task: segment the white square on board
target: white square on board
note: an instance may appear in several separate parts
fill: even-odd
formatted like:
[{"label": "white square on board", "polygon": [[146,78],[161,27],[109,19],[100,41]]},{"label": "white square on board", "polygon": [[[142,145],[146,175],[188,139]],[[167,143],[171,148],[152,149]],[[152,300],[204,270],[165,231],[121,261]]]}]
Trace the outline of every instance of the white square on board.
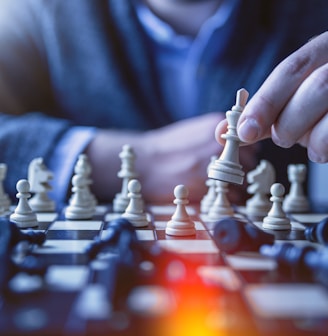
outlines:
[{"label": "white square on board", "polygon": [[49,229],[50,230],[100,230],[101,228],[102,222],[100,221],[86,221],[79,220],[75,221],[57,221],[53,223]]},{"label": "white square on board", "polygon": [[53,240],[49,239],[41,246],[37,246],[33,249],[33,253],[40,254],[52,254],[73,253],[81,253],[81,254],[85,253],[85,249],[94,241],[90,240]]},{"label": "white square on board", "polygon": [[48,268],[45,279],[47,284],[51,289],[70,290],[78,290],[83,288],[86,284],[88,280],[89,272],[89,268],[84,265],[53,265]]},{"label": "white square on board", "polygon": [[179,239],[177,240],[160,240],[156,242],[161,245],[161,247],[174,252],[179,253],[198,253],[196,254],[218,253],[218,249],[212,240],[183,240]]},{"label": "white square on board", "polygon": [[298,318],[313,317],[318,318],[323,317],[328,318],[328,293],[322,286],[310,284],[262,284],[258,285],[250,285],[246,286],[245,291],[246,298],[253,310],[258,315],[270,318],[278,318],[283,319]]},{"label": "white square on board", "polygon": [[226,258],[228,263],[233,269],[240,270],[273,270],[277,267],[276,260],[261,255],[261,254],[254,252],[242,252],[232,255],[227,255]]}]

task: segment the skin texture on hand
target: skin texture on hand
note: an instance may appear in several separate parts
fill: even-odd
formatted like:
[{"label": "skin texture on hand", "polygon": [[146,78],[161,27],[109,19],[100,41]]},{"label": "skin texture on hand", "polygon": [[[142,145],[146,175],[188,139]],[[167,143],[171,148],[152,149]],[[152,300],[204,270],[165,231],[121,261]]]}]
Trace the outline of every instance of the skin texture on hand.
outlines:
[{"label": "skin texture on hand", "polygon": [[[99,130],[96,136],[87,148],[86,152],[93,167],[92,177],[93,181],[92,189],[100,200],[110,200],[115,194],[121,190],[122,181],[117,176],[121,164],[119,154],[124,144],[130,144],[134,149],[136,156],[135,165],[142,187],[142,195],[147,203],[171,203],[174,198],[173,191],[176,185],[183,184],[189,188],[189,198],[192,203],[199,202],[207,191],[206,181],[207,177],[207,168],[212,155],[219,155],[223,148],[215,141],[214,132],[217,123],[225,116],[221,113],[211,113],[199,117],[183,120],[162,128],[145,132],[127,132],[111,130]],[[241,162],[247,170],[255,166],[254,150],[249,147],[241,157]],[[233,193],[231,200],[233,202],[242,196],[243,192],[239,190]]]},{"label": "skin texture on hand", "polygon": [[[271,137],[274,143],[284,148],[288,148],[297,143],[307,147],[309,159],[315,162],[328,162],[328,156],[328,79],[328,31],[311,40],[288,57],[277,66],[245,107],[238,124],[238,134],[242,141],[249,143],[253,143],[265,138]],[[221,134],[225,133],[227,122],[223,121],[216,127],[216,139],[222,144]]]}]

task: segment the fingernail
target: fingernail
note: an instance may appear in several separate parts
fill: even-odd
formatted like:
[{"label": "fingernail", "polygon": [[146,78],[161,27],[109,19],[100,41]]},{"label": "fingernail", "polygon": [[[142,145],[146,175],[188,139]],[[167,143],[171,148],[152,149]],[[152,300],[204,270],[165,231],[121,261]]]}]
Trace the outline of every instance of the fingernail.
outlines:
[{"label": "fingernail", "polygon": [[257,140],[259,136],[260,132],[260,128],[256,120],[254,119],[245,119],[241,124],[238,129],[238,135],[240,139],[241,140],[245,142],[249,142]]},{"label": "fingernail", "polygon": [[311,161],[317,163],[323,163],[327,162],[327,157],[324,155],[320,155],[318,154],[314,151],[309,148],[308,151],[308,156]]}]

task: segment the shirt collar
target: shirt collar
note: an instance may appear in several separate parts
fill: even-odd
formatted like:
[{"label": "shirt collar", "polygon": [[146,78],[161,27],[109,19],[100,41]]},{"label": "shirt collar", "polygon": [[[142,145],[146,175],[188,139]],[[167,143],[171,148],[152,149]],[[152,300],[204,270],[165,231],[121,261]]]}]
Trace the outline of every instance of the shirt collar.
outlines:
[{"label": "shirt collar", "polygon": [[196,40],[208,37],[210,35],[216,30],[224,26],[228,20],[233,10],[239,1],[240,0],[224,0],[217,10],[202,26],[198,34],[194,39],[187,35],[177,34],[171,26],[159,18],[146,6],[139,1],[136,1],[136,9],[139,20],[146,32],[151,38],[155,42],[159,44],[183,49],[189,47]]}]

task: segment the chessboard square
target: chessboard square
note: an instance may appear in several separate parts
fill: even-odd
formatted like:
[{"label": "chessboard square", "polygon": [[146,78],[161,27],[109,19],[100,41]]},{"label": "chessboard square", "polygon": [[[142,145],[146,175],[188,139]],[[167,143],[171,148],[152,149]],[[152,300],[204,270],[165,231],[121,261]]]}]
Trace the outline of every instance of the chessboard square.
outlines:
[{"label": "chessboard square", "polygon": [[261,284],[259,285],[247,285],[244,291],[248,302],[253,310],[257,315],[272,319],[277,318],[283,319],[311,317],[315,318],[328,317],[328,293],[322,286],[310,284]]},{"label": "chessboard square", "polygon": [[[167,225],[167,221],[155,221],[154,223],[155,229],[160,230],[165,230]],[[197,230],[206,230],[206,229],[203,224],[199,221],[194,221],[196,231]]]},{"label": "chessboard square", "polygon": [[[312,247],[317,250],[325,250],[326,248],[326,246],[322,244],[317,244],[319,243],[312,242],[302,239],[296,239],[291,241],[291,243],[295,246],[299,248],[302,248],[306,246]],[[284,244],[286,243],[286,240],[275,239],[275,245]]]},{"label": "chessboard square", "polygon": [[38,222],[51,222],[55,221],[58,217],[58,214],[56,213],[36,213],[37,218]]},{"label": "chessboard square", "polygon": [[77,290],[82,289],[87,283],[89,275],[89,270],[88,266],[84,265],[53,265],[48,268],[45,278],[48,288],[54,290]]},{"label": "chessboard square", "polygon": [[8,284],[10,289],[14,292],[19,293],[29,292],[33,292],[42,288],[43,288],[43,280],[39,277],[41,276],[33,275],[28,275],[27,273],[19,272],[11,279],[10,280]]},{"label": "chessboard square", "polygon": [[47,239],[52,240],[93,240],[99,234],[99,230],[49,230],[46,234]]},{"label": "chessboard square", "polygon": [[223,286],[226,290],[236,291],[241,289],[241,280],[231,268],[224,266],[220,265],[220,266],[205,265],[197,267],[197,272],[206,284],[213,285],[218,285]]},{"label": "chessboard square", "polygon": [[250,270],[254,271],[259,270],[273,270],[277,268],[276,261],[270,258],[261,255],[261,254],[254,252],[242,252],[232,255],[227,255],[226,258],[227,262],[233,269],[238,270]]},{"label": "chessboard square", "polygon": [[57,221],[53,223],[49,229],[50,230],[100,230],[102,225],[102,221],[90,221],[92,220],[87,221],[79,220],[75,221],[71,221],[67,220],[68,221]]},{"label": "chessboard square", "polygon": [[[295,221],[291,221],[291,223],[290,223],[292,227],[291,226],[291,230],[296,231],[303,231],[305,228],[305,226],[300,223],[299,223]],[[263,222],[261,221],[254,221],[253,224],[258,227],[258,228],[262,230],[263,228]]]},{"label": "chessboard square", "polygon": [[33,249],[33,253],[38,254],[51,254],[72,253],[79,253],[84,254],[86,249],[92,242],[92,240],[46,240],[46,242],[41,246],[37,246]]},{"label": "chessboard square", "polygon": [[314,213],[311,213],[307,214],[292,214],[292,217],[296,220],[302,223],[309,223],[307,224],[313,223],[317,223],[324,219],[328,217],[328,214],[326,213],[320,213],[316,214]]},{"label": "chessboard square", "polygon": [[138,240],[143,240],[141,241],[147,240],[151,240],[151,241],[155,240],[155,235],[153,231],[151,230],[138,230],[137,228],[136,233]]},{"label": "chessboard square", "polygon": [[160,316],[166,316],[176,309],[176,303],[173,295],[169,289],[155,285],[145,285],[133,288],[128,297],[127,302],[129,309],[136,313],[147,317]]},{"label": "chessboard square", "polygon": [[214,253],[218,253],[218,249],[212,240],[186,240],[181,239],[177,240],[159,240],[158,243],[162,248],[178,253],[184,253],[191,254],[195,253],[200,254]]},{"label": "chessboard square", "polygon": [[[176,206],[172,204],[169,204],[165,205],[150,205],[148,208],[151,213],[155,216],[161,216],[165,215],[166,216],[172,216],[176,209]],[[195,208],[187,205],[186,208],[188,214],[192,216],[197,214],[197,212]]]}]

